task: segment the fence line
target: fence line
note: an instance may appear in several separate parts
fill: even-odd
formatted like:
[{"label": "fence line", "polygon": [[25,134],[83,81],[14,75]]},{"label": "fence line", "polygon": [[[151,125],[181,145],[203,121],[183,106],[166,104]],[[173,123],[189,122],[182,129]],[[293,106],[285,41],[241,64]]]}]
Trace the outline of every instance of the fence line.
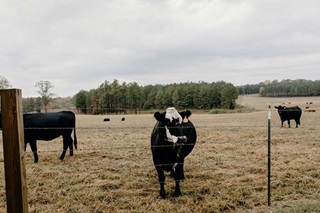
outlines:
[{"label": "fence line", "polygon": [[[98,151],[103,152],[112,149],[150,149],[150,145],[146,146],[142,146],[137,144],[137,146],[122,146],[106,148],[98,148],[94,149],[90,148],[91,149],[82,148],[78,150],[79,152],[94,151]],[[263,128],[267,128],[267,125],[259,126],[240,126],[194,126],[198,129],[211,129],[216,127],[225,129],[238,127],[239,128],[250,128],[254,129]],[[255,182],[251,184],[247,183],[243,183],[250,186],[233,187],[233,188],[242,190],[245,189],[252,189],[252,187],[258,187],[263,188],[264,191],[267,187],[267,181],[262,181],[264,182],[260,184]],[[208,163],[187,158],[188,165],[198,165],[207,167],[211,168],[220,166],[216,164],[211,165]],[[39,174],[54,174],[75,173],[73,172],[82,173],[86,173],[81,171],[73,170],[68,171],[56,172],[53,171],[51,172],[37,172],[27,173],[28,175],[35,176]],[[230,160],[219,160],[218,162],[228,163],[237,161],[243,157],[248,158],[248,162],[255,162],[254,160],[250,161],[248,157],[250,155],[245,155],[240,157],[234,157],[233,161],[229,156],[228,159]],[[141,127],[110,127],[106,129],[111,129],[151,129],[154,127],[146,126]],[[142,165],[138,164],[139,167],[148,167],[161,166],[174,165],[172,164],[161,164],[153,165],[150,157],[150,163]],[[201,143],[196,143],[195,149],[205,149],[208,147],[214,147],[207,144]],[[24,128],[27,129],[46,129],[44,130],[53,129],[74,129],[72,128],[65,128],[55,127],[53,128]],[[52,150],[41,150],[37,152],[61,152],[63,149],[54,149]],[[273,160],[277,155],[277,149],[273,145]],[[299,155],[312,155],[317,154],[316,151],[308,153],[299,153]],[[267,143],[267,139],[256,139],[248,138],[251,140],[259,141],[263,141]],[[106,128],[85,128],[75,128],[78,130],[89,129],[104,129]],[[103,171],[103,169],[87,171],[91,173],[99,172]],[[303,139],[303,135],[295,137],[296,140]],[[291,156],[295,154],[293,153],[286,155],[281,154],[281,156]],[[272,144],[276,143],[278,139],[273,139]],[[266,153],[260,156],[266,157],[267,155]],[[229,188],[224,191],[230,191],[231,189]],[[163,146],[152,146],[155,147],[165,147]],[[248,166],[248,168],[256,168],[252,167]],[[167,146],[172,146],[171,144]],[[92,187],[97,187],[96,185]],[[213,161],[217,159],[213,159]]]},{"label": "fence line", "polygon": [[[148,114],[153,115],[153,112],[165,112],[165,109],[156,109],[146,110],[142,109],[122,108],[107,108],[102,107],[96,108],[79,108],[67,106],[66,107],[62,106],[61,105],[59,109],[51,109],[53,113],[54,112],[67,110],[72,111],[76,111],[80,114],[85,115],[94,115],[92,114],[80,113],[79,110],[110,110],[103,113],[105,114],[100,113],[96,115],[128,115],[130,114],[137,115],[133,113],[125,113],[125,111],[133,112],[137,111],[139,113],[137,114],[142,114],[141,112]],[[306,102],[296,102],[284,103],[280,103],[276,105],[274,102],[270,109],[273,111],[278,111],[274,107],[279,105],[288,107],[297,106],[301,107],[308,106],[312,106],[316,104],[320,103],[320,101],[312,101],[312,104],[306,104]],[[188,110],[197,112],[198,111],[204,111],[209,113],[212,110],[227,110],[222,108],[204,109],[195,109],[191,108]],[[256,109],[256,111],[268,111],[268,109],[261,109]],[[269,105],[271,104],[266,104],[266,108]],[[178,111],[184,111],[183,109],[181,110],[178,109]],[[29,113],[34,113],[32,112],[26,112]]]},{"label": "fence line", "polygon": [[[87,127],[75,127],[76,130],[83,129],[99,129],[97,130],[104,129],[152,129],[155,127],[153,126],[132,126],[130,127],[126,126],[122,126],[116,125],[118,126],[114,126],[96,127],[91,127],[93,128]],[[257,125],[253,126],[249,126],[241,125],[242,126],[236,125],[230,125],[226,126],[220,125],[204,126],[198,125],[194,125],[195,128],[206,129],[214,127],[225,128],[232,128],[236,127],[241,128],[265,128],[268,126],[266,125],[260,125],[262,126]],[[46,130],[50,129],[57,130],[62,129],[60,130],[69,129],[74,129],[74,127],[26,127],[25,130],[39,130],[43,129]],[[173,128],[180,128],[185,129],[194,128],[192,127],[187,126],[184,126],[180,127],[170,127]],[[163,129],[166,127],[156,127],[159,129]],[[1,131],[1,127],[0,129]]]},{"label": "fence line", "polygon": [[[117,125],[117,126],[94,127],[90,128],[90,127],[64,127],[28,127],[23,129],[26,130],[51,130],[49,129],[55,130],[76,129],[76,131],[81,130],[92,130],[90,129],[101,130],[120,129],[140,129],[138,130],[145,129],[152,129],[155,127],[153,126],[128,126],[121,126]],[[230,128],[267,128],[267,125],[263,125],[259,126],[260,125],[252,126],[248,126],[242,125],[244,126],[234,125],[223,126],[221,125],[203,126],[199,125],[195,125],[193,126],[197,129],[210,129],[215,127],[218,128],[225,128],[223,129]],[[181,127],[170,127],[173,128],[182,128],[187,129],[192,128],[194,127],[183,126]],[[163,129],[166,127],[156,127],[159,129]],[[1,128],[0,128],[1,131],[3,129]]]},{"label": "fence line", "polygon": [[[114,149],[135,149],[139,148],[142,149],[146,149],[150,150],[150,148],[161,147],[161,148],[165,147],[182,146],[192,146],[194,145],[196,149],[206,149],[209,147],[213,147],[213,145],[209,145],[208,143],[204,143],[186,144],[179,144],[173,145],[175,144],[169,145],[152,145],[148,143],[148,145],[140,146],[142,145],[137,144],[129,146],[114,146],[110,147],[88,148],[82,148],[74,149],[72,150],[77,152],[86,151],[100,151]],[[68,151],[69,149],[63,150],[65,149],[60,149],[56,148],[58,149],[53,149],[39,150],[36,152],[53,152]],[[259,139],[255,141],[265,141],[267,140]],[[49,142],[43,142],[46,143],[51,143]],[[1,150],[0,153],[3,153]],[[77,139],[78,141],[80,140],[78,139]]]},{"label": "fence line", "polygon": [[[74,149],[72,150],[76,152],[95,151],[108,151],[114,149],[137,149],[137,148],[141,149],[150,150],[150,148],[159,147],[171,147],[174,145],[152,145],[152,147],[149,143],[146,145],[141,146],[140,144],[135,144],[127,146],[120,146],[122,145],[109,147],[87,148],[80,148],[78,143],[78,150]],[[193,144],[178,144],[175,146],[191,146],[195,145],[195,149],[200,150],[202,149],[207,150],[207,148],[213,147],[217,144],[203,143],[198,143],[200,142]],[[61,149],[57,148],[55,149],[37,150],[38,153],[55,152],[68,151],[69,149],[63,150],[65,149]],[[277,145],[273,145],[273,154],[277,154],[278,148],[277,150]],[[265,139],[253,139],[256,141],[267,142],[267,140]],[[308,152],[310,153],[298,153],[301,155],[313,154],[313,152]],[[277,143],[277,139],[273,139],[273,144]],[[320,142],[320,137],[319,140],[314,140],[312,141],[319,142]],[[300,138],[296,138],[297,140],[301,139],[305,139],[302,137]],[[291,153],[287,155],[289,156],[293,156],[291,155],[295,153]],[[281,153],[281,156],[287,156],[285,155]],[[0,154],[4,152],[0,150]],[[46,143],[51,143],[49,142],[43,142]],[[222,143],[217,143],[220,144],[224,144]],[[79,137],[77,140],[79,141]]]},{"label": "fence line", "polygon": [[[143,146],[115,146],[107,148],[103,147],[95,148],[78,148],[77,150],[73,149],[73,151],[79,152],[92,151],[104,151],[104,150],[108,151],[112,149],[135,149],[139,148],[141,149],[150,150],[151,147],[172,147],[172,145],[166,145],[152,146],[147,145]],[[213,147],[213,145],[205,144],[197,144],[196,142],[194,150],[195,149],[199,150],[203,149],[207,150],[207,148]],[[46,153],[44,152],[55,152],[68,151],[68,149],[65,150],[56,148],[58,149],[52,149],[40,150],[36,151],[39,153],[40,152]],[[274,151],[278,151],[274,148],[276,147],[274,144],[273,148],[274,154],[276,154],[278,153]],[[191,146],[194,144],[186,144],[182,146]],[[311,153],[298,153],[301,154],[313,154],[313,152],[309,152]],[[287,155],[290,156],[295,153],[291,153]],[[316,141],[320,143],[320,139]],[[259,140],[261,141],[265,141],[266,143],[266,140]],[[282,156],[286,156],[284,155],[281,153]],[[0,152],[0,153],[4,153],[2,152]]]},{"label": "fence line", "polygon": [[[93,129],[98,130],[122,129],[140,129],[138,130],[145,129],[152,129],[155,127],[153,126],[127,126],[118,125],[114,126],[110,126],[86,127],[59,127],[28,127],[23,129],[28,130],[51,130],[49,129],[55,130],[76,129],[76,131],[81,130],[89,130]],[[267,125],[253,125],[255,126],[249,125],[215,125],[205,126],[197,125],[193,124],[197,131],[197,129],[202,129],[221,128],[225,128],[223,129],[232,128],[251,128],[255,129],[260,128],[266,128],[269,126]],[[183,126],[181,127],[170,127],[173,128],[183,128],[185,129],[192,128],[194,127]],[[280,126],[274,122],[273,125],[271,123],[271,127],[276,127]],[[156,127],[160,129],[166,128],[164,127]],[[314,124],[313,126],[310,127],[314,127]],[[300,128],[304,127],[302,126],[303,127],[298,127]],[[102,122],[101,125],[103,125]],[[284,129],[286,129],[285,126]],[[1,127],[0,130],[2,130]],[[291,128],[294,129],[296,128]]]},{"label": "fence line", "polygon": [[[199,157],[194,156],[191,158],[187,158],[186,161],[188,162],[187,165],[199,165],[212,168],[213,167],[217,167],[217,164],[219,164],[218,166],[222,163],[231,164],[229,163],[237,162],[242,159],[246,159],[249,162],[254,162],[257,160],[255,159],[250,159],[248,156],[250,155],[244,155],[241,157],[225,157],[228,159],[225,159],[221,160],[218,156],[216,160],[215,158],[209,161],[214,163],[212,165],[206,161],[199,160]],[[289,156],[291,157],[295,155],[300,155],[298,156],[305,155],[316,155],[319,153],[315,151],[314,152],[302,153],[291,154],[286,155],[280,154],[282,155],[276,155],[278,154],[274,153],[272,159],[278,158],[278,156],[285,157],[285,156]],[[150,163],[139,165],[142,167],[146,167],[163,166],[174,165],[174,163],[170,164],[158,164],[154,165],[152,162],[151,157],[150,155],[150,159],[149,158],[143,158],[142,160],[146,159],[150,160]],[[99,149],[88,149],[86,150],[82,150],[79,152],[86,151],[103,151]],[[50,151],[40,151],[43,152],[59,152],[62,150],[52,150]],[[267,153],[262,156],[267,157]],[[178,163],[178,165],[180,164],[184,164],[182,163]],[[256,168],[253,165],[252,168]],[[103,149],[106,150],[108,149]],[[267,163],[266,161],[265,164]]]}]

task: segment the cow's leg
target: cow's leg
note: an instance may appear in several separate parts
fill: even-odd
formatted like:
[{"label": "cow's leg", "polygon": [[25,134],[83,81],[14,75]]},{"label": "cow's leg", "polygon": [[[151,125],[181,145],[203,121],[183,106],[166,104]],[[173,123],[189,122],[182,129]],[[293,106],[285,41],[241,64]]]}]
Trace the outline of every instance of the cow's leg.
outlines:
[{"label": "cow's leg", "polygon": [[72,135],[69,136],[70,138],[69,148],[70,152],[70,156],[73,156],[74,155],[73,148],[73,140],[71,136]]},{"label": "cow's leg", "polygon": [[73,154],[73,141],[71,135],[65,135],[67,136],[63,136],[63,140],[66,141],[63,143],[67,143],[68,147],[69,147],[70,156],[73,156],[74,152]]},{"label": "cow's leg", "polygon": [[166,194],[164,186],[164,182],[161,182],[160,185],[160,193],[159,193],[161,198],[165,199],[166,198]]},{"label": "cow's leg", "polygon": [[159,184],[160,182],[160,197],[162,198],[166,198],[166,194],[164,185],[165,183],[165,177],[163,169],[157,166],[156,165],[156,170],[158,174]]},{"label": "cow's leg", "polygon": [[178,197],[182,195],[181,193],[180,186],[180,181],[178,180],[174,182],[176,183],[176,185],[174,195],[174,197]]},{"label": "cow's leg", "polygon": [[295,120],[296,124],[296,127],[297,129],[299,124],[300,126],[300,119],[299,118]]},{"label": "cow's leg", "polygon": [[289,128],[291,128],[290,123],[290,119],[288,119],[288,124]]},{"label": "cow's leg", "polygon": [[180,160],[177,164],[176,168],[175,169],[174,177],[176,185],[174,195],[174,197],[177,197],[183,195],[181,194],[180,185],[180,181],[184,180],[185,179],[183,166],[184,162],[184,160]]},{"label": "cow's leg", "polygon": [[[37,151],[37,147],[36,140],[33,140],[29,142],[31,149],[34,155],[34,162],[37,163],[39,159],[38,156]],[[25,146],[26,148],[26,145]]]},{"label": "cow's leg", "polygon": [[64,135],[63,138],[63,149],[62,153],[60,157],[60,160],[63,160],[65,156],[67,150],[69,146],[68,143],[68,139],[67,141]]}]

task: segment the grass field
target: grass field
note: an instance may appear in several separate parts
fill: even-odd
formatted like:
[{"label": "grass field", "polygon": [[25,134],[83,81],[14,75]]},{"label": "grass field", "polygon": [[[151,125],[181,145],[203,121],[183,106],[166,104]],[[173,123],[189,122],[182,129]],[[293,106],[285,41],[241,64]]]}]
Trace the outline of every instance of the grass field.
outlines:
[{"label": "grass field", "polygon": [[[62,138],[49,142],[38,142],[39,164],[33,163],[33,155],[29,147],[27,148],[26,159],[29,211],[34,212],[223,212],[320,212],[320,97],[290,98],[263,98],[256,96],[240,96],[237,102],[246,107],[254,107],[256,111],[248,113],[226,114],[193,114],[190,119],[197,128],[198,138],[194,151],[185,159],[185,174],[187,179],[181,185],[183,195],[177,198],[173,198],[174,181],[167,176],[166,189],[169,194],[167,199],[159,199],[159,186],[156,172],[152,162],[150,147],[150,135],[155,122],[152,114],[130,115],[77,115],[77,127],[78,149],[73,157],[66,156],[64,161],[59,160],[62,148]],[[300,128],[280,128],[280,120],[274,106],[284,103],[288,106],[298,105],[303,109],[310,100],[314,103],[309,108],[316,109],[316,113],[303,113]],[[268,105],[272,106],[271,123],[272,157],[271,206],[267,206],[267,139]],[[6,212],[3,154],[0,154],[0,212]],[[102,122],[105,117],[111,118],[110,122]],[[125,121],[120,120],[125,117]]]}]

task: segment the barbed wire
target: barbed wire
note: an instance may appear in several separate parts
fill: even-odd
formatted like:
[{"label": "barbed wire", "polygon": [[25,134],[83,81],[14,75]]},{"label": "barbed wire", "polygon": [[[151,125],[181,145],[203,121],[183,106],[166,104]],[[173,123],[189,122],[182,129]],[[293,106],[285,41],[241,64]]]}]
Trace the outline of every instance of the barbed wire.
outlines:
[{"label": "barbed wire", "polygon": [[[93,127],[43,127],[26,127],[23,129],[28,130],[51,130],[49,129],[55,130],[76,129],[76,131],[81,130],[88,129],[90,130],[95,129],[99,130],[114,129],[155,129],[153,128],[161,129],[165,129],[165,127],[143,126],[128,126],[122,125],[124,126],[116,125],[118,126],[113,126]],[[195,128],[196,129],[201,129],[222,128],[226,129],[231,128],[268,128],[268,124],[264,125],[226,125],[217,125],[213,124],[209,126],[208,125],[204,126],[200,125],[194,125],[194,127],[190,126],[173,127],[171,128],[191,129]],[[271,127],[280,127],[280,124],[271,123]],[[300,128],[305,126],[304,125],[300,126]],[[315,125],[310,126],[315,128]],[[1,128],[0,128],[1,131],[3,129]],[[296,128],[291,128],[294,129]]]},{"label": "barbed wire", "polygon": [[[123,126],[126,124],[119,124],[115,126],[110,126],[98,127],[100,126],[91,127],[85,126],[87,127],[80,126],[79,128],[78,126],[72,127],[67,127],[63,126],[59,127],[48,127],[50,126],[44,127],[24,127],[24,129],[75,129],[73,128],[80,129],[94,129],[117,128],[121,129],[126,128],[130,128],[137,129],[144,128],[142,129],[158,128],[162,129],[166,127],[162,126],[155,127],[156,123],[152,126]],[[256,125],[216,125],[214,124],[210,125],[206,125],[194,124],[194,127],[190,126],[184,126],[184,125],[176,127],[174,126],[171,127],[174,128],[183,128],[187,129],[192,128],[206,128],[219,127],[223,128],[238,127],[240,128],[245,127],[255,128],[260,127],[266,127],[269,125],[260,125],[262,126]],[[103,125],[106,123],[104,122],[100,123],[97,123]],[[3,129],[1,128],[0,128],[1,131]]]},{"label": "barbed wire", "polygon": [[[151,145],[141,146],[139,143],[134,145],[126,146],[120,146],[104,147],[100,147],[95,149],[91,148],[89,149],[85,148],[81,148],[76,152],[83,152],[98,151],[102,152],[107,151],[111,149],[146,149],[150,150],[151,147],[155,148],[156,147],[172,147],[172,145],[168,145],[150,146]],[[221,125],[203,126],[199,125],[195,125],[196,129],[203,129],[222,128],[226,129],[231,128],[250,128],[254,129],[261,128],[267,128],[268,124],[259,126],[255,125],[245,125],[247,126],[241,125],[242,126],[236,125],[227,125],[229,126]],[[116,126],[114,127],[109,127],[106,129],[142,129],[140,128],[147,129],[152,129],[155,128],[150,126],[134,127],[126,127],[128,126],[122,127]],[[183,145],[191,146],[195,145],[197,149],[206,149],[209,147],[214,147],[215,144],[210,145],[202,143],[198,144],[185,144]],[[51,129],[57,130],[58,129],[74,129],[69,127],[48,127],[44,128],[24,128],[27,129],[42,129],[46,130]],[[54,149],[50,150],[38,150],[38,153],[45,152],[61,152],[61,149]],[[196,165],[200,165],[204,166],[213,167],[206,163],[202,162],[196,162],[190,161]],[[78,127],[77,130],[90,129],[97,129],[99,130],[107,128],[98,128]],[[241,158],[235,158],[233,161],[232,159],[226,160],[219,160],[219,162],[223,162],[225,163],[229,162],[233,162]],[[316,151],[315,152],[303,153],[297,153],[297,155],[314,155]],[[149,165],[150,167],[159,166],[163,166],[174,165],[172,164],[158,164],[156,165]],[[277,154],[277,146],[273,145],[273,156]],[[254,138],[255,141],[262,141],[267,143],[267,139]],[[299,140],[304,139],[304,136],[296,136],[294,140]],[[288,156],[292,157],[293,153],[286,155],[282,153],[278,153],[282,156]],[[273,139],[271,143],[277,143],[277,139]],[[253,160],[247,162],[255,162]],[[264,155],[267,156],[266,152]],[[67,149],[63,151],[68,151]],[[249,155],[244,156],[248,157]],[[160,127],[163,128],[165,127]],[[78,140],[79,142],[79,137]]]},{"label": "barbed wire", "polygon": [[[79,112],[82,111],[104,111],[105,114],[108,115],[112,114],[117,115],[121,115],[128,114],[125,112],[137,112],[137,114],[145,113],[148,114],[152,114],[153,112],[157,112],[159,111],[164,113],[165,109],[155,109],[147,110],[139,108],[140,109],[134,108],[123,108],[119,107],[115,108],[107,107],[83,107],[85,108],[80,107],[78,108],[74,106],[73,107],[69,106],[59,106],[59,108],[50,109],[55,112],[58,111],[64,111],[68,110],[73,111],[75,110]],[[275,109],[274,107],[279,105],[284,106],[288,105],[290,107],[306,105],[309,106],[317,105],[320,101],[313,101],[307,104],[306,102],[295,102],[292,101],[288,102],[279,102],[278,104],[274,103],[265,104],[265,107],[266,108],[262,109],[258,107],[251,107],[258,111],[268,111],[269,107],[274,110]],[[189,108],[187,107],[190,111],[200,112],[204,111],[205,112],[210,112],[210,110],[226,110],[222,108],[204,109]],[[181,109],[177,108],[178,112],[186,110],[185,109]],[[241,111],[241,108],[237,108],[240,109]]]},{"label": "barbed wire", "polygon": [[[195,146],[198,150],[201,149],[207,150],[209,148],[214,148],[214,145],[218,145],[216,144],[207,143],[199,142],[195,142],[197,143],[186,144],[180,143],[182,144],[176,144],[156,145],[151,145],[151,143],[141,146],[141,144],[136,143],[129,145],[112,145],[112,147],[108,147],[88,148],[79,147],[79,143],[78,144],[78,149],[71,149],[76,152],[95,151],[107,151],[115,149],[139,149],[150,150],[150,148],[164,148],[178,146],[187,146],[185,147],[191,146]],[[44,150],[39,150],[36,152],[55,152],[68,151],[69,149],[64,150],[62,149],[48,149]],[[265,139],[255,139],[255,141],[267,142],[267,140]],[[80,139],[78,137],[77,139],[78,143]],[[4,152],[0,150],[0,154]],[[221,142],[226,142],[224,141],[218,140]]]},{"label": "barbed wire", "polygon": [[[221,163],[229,164],[234,162],[235,163],[239,162],[239,160],[244,161],[242,160],[246,160],[246,162],[256,162],[256,157],[252,155],[253,154],[249,152],[247,153],[243,152],[241,156],[236,157],[232,157],[228,156],[221,159],[221,156],[217,156],[216,158],[212,159],[209,161],[203,162],[200,157],[194,154],[190,157],[186,158],[186,161],[190,164],[200,165],[210,167],[212,161],[214,164]],[[316,155],[318,154],[318,150],[314,150],[310,152],[302,152],[296,153],[284,154],[280,152],[277,152],[277,150],[274,150],[271,157],[274,160],[278,159],[279,157],[285,159],[286,157],[295,158],[295,156],[311,156]],[[99,148],[95,149],[87,149],[77,150],[78,156],[82,157],[81,156],[81,153],[87,153],[100,151],[98,152],[103,153],[110,153],[109,150],[115,148]],[[59,155],[62,150],[58,149],[54,149],[56,150],[45,150],[37,151],[38,155],[39,153],[54,152],[59,152]],[[168,164],[157,164],[154,166],[171,166],[175,164],[176,163],[172,163]],[[149,157],[151,157],[151,150],[150,152],[150,156],[147,158],[143,158],[139,157],[140,161],[139,162],[143,161],[147,159],[149,160]],[[258,156],[267,158],[267,153],[263,153]],[[144,147],[145,148],[142,149],[150,151],[150,147]],[[194,148],[199,151],[199,147]],[[138,147],[131,147],[135,149]],[[147,165],[142,165],[145,166]]]},{"label": "barbed wire", "polygon": [[[220,160],[217,165],[217,163],[212,164],[212,165],[206,162],[199,160],[192,158],[194,159],[189,158],[186,163],[173,163],[157,164],[153,164],[152,162],[152,158],[150,157],[151,158],[146,158],[142,160],[147,160],[147,165],[145,162],[137,164],[136,160],[134,166],[138,166],[141,168],[149,168],[150,171],[155,169],[153,168],[158,167],[162,167],[178,165],[187,165],[188,168],[192,168],[192,166],[200,166],[212,168],[217,168],[222,165]],[[41,172],[33,171],[27,174],[29,175],[33,175],[46,174],[53,174],[57,173],[61,174],[70,173],[74,174],[76,172],[85,173],[89,173],[87,172],[93,173],[104,172],[105,169],[101,169],[89,170],[82,172],[77,169],[73,169],[65,170],[61,171],[61,168],[59,166],[59,171],[46,171],[48,172],[39,171]],[[251,167],[247,167],[250,171],[250,168],[256,169],[257,168],[253,166]],[[231,162],[238,162],[236,158],[235,160]],[[126,168],[126,166],[122,166],[122,168]],[[232,161],[228,161],[226,162],[230,162]],[[265,170],[267,170],[266,167]],[[128,164],[130,163],[129,161]]]},{"label": "barbed wire", "polygon": [[[195,146],[196,149],[199,150],[203,149],[206,150],[209,148],[215,148],[215,145],[224,144],[225,142],[229,142],[229,140],[223,140],[219,139],[219,143],[203,142],[199,142],[188,144],[184,144],[182,143],[178,145],[178,144],[156,145],[151,145],[151,143],[146,144],[141,146],[141,144],[137,143],[132,144],[128,145],[114,145],[113,143],[112,147],[84,148],[83,146],[81,149],[81,143],[79,148],[79,142],[78,145],[78,149],[73,149],[71,150],[76,152],[97,151],[102,151],[100,152],[116,149],[139,149],[150,150],[150,148],[162,148],[178,146]],[[273,145],[273,150],[274,154],[278,149],[276,144],[280,141],[281,143],[283,139],[281,138],[278,139],[273,137],[273,138],[271,142]],[[64,149],[60,149],[56,148],[58,149],[54,149],[38,150],[37,152],[59,152],[66,151],[66,152],[70,149],[62,150]],[[267,145],[268,140],[264,138],[250,138],[248,139],[258,141],[265,142]],[[297,137],[299,136],[295,137],[295,141],[297,141],[305,139],[303,136]],[[319,140],[315,139],[314,142],[320,142],[320,138]],[[81,141],[78,136],[77,141]],[[3,153],[2,149],[1,151],[0,149],[0,153]],[[58,139],[61,140],[63,139]],[[308,153],[311,154],[313,153]]]},{"label": "barbed wire", "polygon": [[[249,171],[254,171],[261,162],[257,163],[255,157],[244,151],[241,156],[219,158],[219,157],[211,159],[205,162],[198,156],[191,156],[185,159],[186,163],[155,164],[157,165],[152,164],[151,151],[147,163],[145,162],[146,158],[141,159],[141,163],[134,162],[134,166],[150,169],[159,166],[173,166],[174,164],[181,165],[187,165],[187,169],[193,166],[199,166],[212,169],[217,168],[222,164],[231,165],[240,161],[244,164]],[[255,187],[260,189],[267,190],[267,178],[265,177],[262,182],[241,182],[236,187],[231,183],[226,186],[215,186],[220,192],[219,196],[223,196],[227,192],[234,190],[254,190]],[[109,149],[132,149],[139,150],[141,149],[150,151],[150,148],[161,147],[172,147],[172,145],[158,146],[150,146],[150,144],[142,146],[140,144],[131,145],[93,148],[81,148],[77,150],[72,150],[78,153],[93,152],[109,153]],[[40,175],[61,175],[79,173],[100,173],[104,171],[104,168],[99,169],[82,171],[78,169],[71,169],[68,167],[62,171],[27,171],[27,176],[36,177]],[[195,125],[195,128],[199,130],[205,129],[222,128],[228,130],[234,130],[234,128],[240,128],[238,129],[249,128],[255,130],[262,128],[267,129],[268,126],[266,121],[266,125],[210,125],[205,126],[203,125]],[[130,129],[128,130],[137,129],[153,129],[153,126],[107,126],[103,127],[76,127],[77,134],[79,130],[93,129],[98,130],[116,130]],[[290,156],[291,158],[297,155],[315,155],[319,152],[316,150],[306,153],[302,152],[298,153],[283,154],[282,152],[277,153],[277,146],[273,145],[272,159],[276,158],[278,153],[282,157]],[[56,130],[73,129],[73,127],[56,127],[34,128],[29,127],[24,129],[29,130]],[[194,144],[188,144],[189,147],[195,145],[195,149],[202,150],[202,149],[206,150],[210,147],[214,148],[214,144],[210,145],[207,143],[198,143]],[[38,150],[37,153],[46,152],[61,152],[63,149],[54,149],[50,150]],[[151,181],[146,181],[146,185],[153,185],[157,181],[156,172],[153,173],[155,180]],[[249,140],[262,141],[267,143],[266,135],[264,139],[256,138]],[[304,136],[296,136],[294,140],[299,140],[304,139]],[[267,154],[266,152],[260,155],[265,159],[267,159]],[[133,162],[133,160],[123,158],[128,161],[128,165]],[[184,181],[192,180],[196,179],[194,177],[185,179]],[[277,139],[272,139],[273,144],[278,143]],[[46,193],[52,194],[56,194],[56,192],[47,191]],[[241,169],[242,165],[234,167]],[[267,173],[267,166],[263,170]],[[262,164],[267,165],[267,160]],[[251,172],[250,174],[254,175],[257,173]],[[130,166],[122,165],[125,168]],[[94,185],[91,187],[100,187],[95,185]],[[82,140],[78,138],[78,142]],[[272,181],[276,181],[275,177]],[[270,110],[273,111],[279,111],[277,110]],[[274,127],[272,123],[271,127]],[[98,160],[96,164],[99,164]],[[262,110],[265,111],[270,111],[268,110]]]},{"label": "barbed wire", "polygon": [[[242,189],[251,190],[258,190],[267,189],[267,179],[265,178],[264,177],[262,181],[250,182],[250,184],[247,184],[247,182],[241,182],[235,186],[231,184],[233,183],[224,183],[228,185],[220,185],[213,187],[219,189],[218,193],[231,191],[238,190],[244,190]],[[154,173],[149,177],[145,177],[146,181],[139,181],[139,184],[144,183],[148,186],[153,186],[158,187],[158,179],[156,173]],[[66,173],[74,174],[75,172],[76,171],[72,171],[66,172],[67,171],[59,172],[61,171],[58,171],[54,172],[43,172],[40,174],[44,175],[61,175],[61,177],[65,177]],[[210,178],[203,178],[199,180],[195,177],[194,178],[191,174],[189,178],[187,174],[186,179],[181,179],[176,181],[188,182],[197,179],[199,183],[200,182],[203,181],[208,181],[206,180]],[[90,171],[90,174],[99,173],[103,172],[103,169],[97,169],[99,170]],[[27,175],[32,176],[38,176],[39,174],[40,173],[29,173],[29,175],[27,171]],[[166,181],[163,183],[175,184],[167,177],[168,181]],[[58,192],[46,191],[46,193],[51,194],[55,194]],[[90,187],[99,187],[102,185],[93,185]],[[150,181],[149,182],[150,178],[154,179]],[[276,185],[272,187],[276,188]],[[59,188],[62,189],[64,188]]]}]

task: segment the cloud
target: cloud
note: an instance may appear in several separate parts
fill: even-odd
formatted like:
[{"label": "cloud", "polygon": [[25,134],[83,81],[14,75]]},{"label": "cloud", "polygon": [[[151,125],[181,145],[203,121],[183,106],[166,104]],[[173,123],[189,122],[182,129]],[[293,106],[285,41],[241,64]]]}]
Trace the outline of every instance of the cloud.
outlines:
[{"label": "cloud", "polygon": [[142,0],[131,1],[125,0],[68,1],[56,0],[46,1],[34,0],[22,2],[18,4],[13,1],[1,1],[0,6],[0,65],[2,69],[0,74],[7,78],[14,87],[22,88],[24,96],[37,96],[35,85],[39,80],[49,80],[54,84],[53,92],[60,96],[71,96],[83,89],[87,90],[96,88],[106,80],[118,79],[119,81],[136,82],[143,85],[148,84],[194,81],[214,81],[223,80],[239,85],[249,83],[257,83],[268,79],[301,78],[316,80],[316,71],[319,67],[318,57],[320,42],[319,35],[318,10],[320,3],[314,0],[298,1],[285,1],[219,0],[182,1],[176,0],[152,1]]}]

